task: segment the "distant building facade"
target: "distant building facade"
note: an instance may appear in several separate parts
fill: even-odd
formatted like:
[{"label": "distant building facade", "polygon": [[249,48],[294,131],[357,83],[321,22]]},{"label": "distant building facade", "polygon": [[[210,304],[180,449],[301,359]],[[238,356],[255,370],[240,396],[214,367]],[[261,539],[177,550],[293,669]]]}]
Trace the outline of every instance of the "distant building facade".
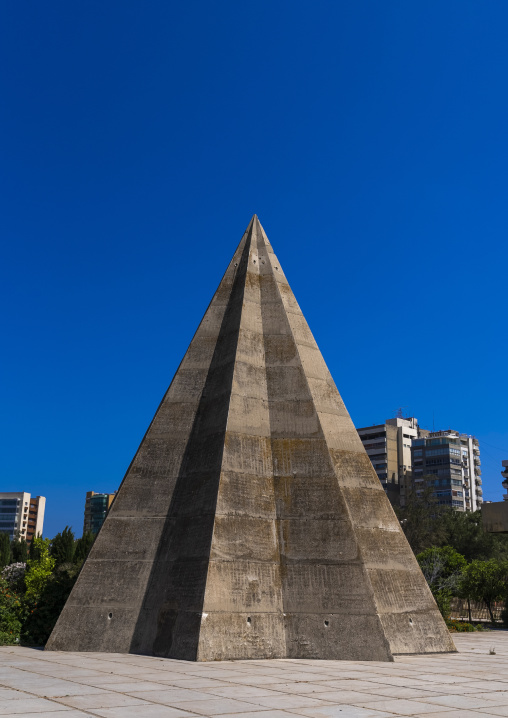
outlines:
[{"label": "distant building facade", "polygon": [[42,537],[46,501],[45,497],[39,496],[32,498],[30,493],[24,492],[5,492],[0,494],[0,532],[8,533],[11,539],[17,537],[25,539],[28,544],[30,544],[34,536],[41,535]]},{"label": "distant building facade", "polygon": [[388,420],[381,424],[360,428],[357,431],[371,461],[378,477],[391,502],[395,504],[404,503],[405,497],[405,488],[412,470],[412,458],[411,449],[413,440],[422,436],[426,436],[429,432],[420,428],[415,417],[407,418],[397,417]]},{"label": "distant building facade", "polygon": [[97,534],[105,519],[108,511],[115,497],[116,492],[111,494],[107,493],[96,493],[92,491],[86,493],[84,519],[84,524],[83,533],[90,531]]},{"label": "distant building facade", "polygon": [[412,443],[412,474],[411,489],[419,496],[429,486],[438,503],[460,511],[475,511],[481,507],[483,499],[479,442],[475,437],[460,433],[454,430],[430,432],[427,437],[416,438]]}]

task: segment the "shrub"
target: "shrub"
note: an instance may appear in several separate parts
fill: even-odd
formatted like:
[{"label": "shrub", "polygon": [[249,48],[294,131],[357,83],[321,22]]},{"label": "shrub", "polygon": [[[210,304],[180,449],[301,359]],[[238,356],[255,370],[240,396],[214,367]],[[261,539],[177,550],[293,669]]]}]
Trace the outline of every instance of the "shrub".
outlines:
[{"label": "shrub", "polygon": [[429,548],[417,555],[417,559],[441,613],[446,620],[450,614],[450,600],[457,592],[462,580],[463,574],[467,564],[465,558],[449,545],[441,548]]},{"label": "shrub", "polygon": [[9,585],[11,589],[18,593],[23,593],[25,588],[24,584],[24,580],[26,569],[26,563],[18,562],[6,566],[2,571],[0,575]]},{"label": "shrub", "polygon": [[19,642],[23,615],[23,607],[20,598],[12,589],[5,579],[0,578],[0,645],[11,645]]},{"label": "shrub", "polygon": [[57,568],[53,575],[47,580],[41,593],[36,597],[27,601],[27,616],[23,626],[22,635],[22,642],[26,645],[44,645],[49,637],[77,578],[80,569],[72,565],[66,564]]}]

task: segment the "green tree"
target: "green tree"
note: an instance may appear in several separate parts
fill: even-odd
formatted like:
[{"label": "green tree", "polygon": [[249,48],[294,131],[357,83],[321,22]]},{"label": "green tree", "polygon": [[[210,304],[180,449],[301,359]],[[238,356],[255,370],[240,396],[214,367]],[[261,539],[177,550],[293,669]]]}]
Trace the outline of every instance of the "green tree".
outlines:
[{"label": "green tree", "polygon": [[10,535],[4,532],[0,532],[0,569],[11,563],[11,558]]},{"label": "green tree", "polygon": [[446,509],[438,504],[429,486],[418,496],[414,491],[409,494],[407,504],[404,508],[397,508],[396,512],[407,539],[414,553],[418,554],[428,548],[442,545],[446,536],[446,531],[443,516]]},{"label": "green tree", "polygon": [[502,560],[508,558],[508,537],[487,533],[483,528],[480,510],[473,512],[462,512],[450,510],[443,515],[445,534],[445,543],[452,546],[470,562],[474,560],[487,560],[491,558]]},{"label": "green tree", "polygon": [[26,563],[28,556],[28,546],[26,541],[23,537],[22,539],[16,538],[11,542],[11,548],[12,558],[13,562],[19,562]]},{"label": "green tree", "polygon": [[29,645],[44,645],[48,639],[52,631],[75,582],[79,571],[79,567],[66,564],[56,568],[46,581],[37,601],[32,603],[26,619],[23,624],[23,629],[21,634],[22,642]]},{"label": "green tree", "polygon": [[50,550],[50,554],[55,560],[57,566],[67,563],[73,563],[75,543],[73,531],[67,525],[64,530],[56,535],[51,542]]},{"label": "green tree", "polygon": [[84,533],[82,537],[76,541],[75,547],[74,558],[74,563],[80,563],[86,559],[95,539],[95,535],[90,531]]},{"label": "green tree", "polygon": [[435,599],[439,609],[445,619],[450,616],[450,600],[460,589],[464,571],[467,566],[466,559],[451,546],[445,546],[440,548],[433,547],[425,550],[416,557]]},{"label": "green tree", "polygon": [[508,574],[508,566],[506,562],[500,562],[495,559],[490,559],[486,561],[474,560],[466,567],[460,588],[462,594],[474,600],[483,601],[486,605],[493,623],[495,622],[492,610],[492,602],[503,599],[506,595]]},{"label": "green tree", "polygon": [[37,558],[29,558],[27,562],[27,568],[25,576],[25,583],[26,589],[25,596],[28,601],[37,601],[44,589],[52,573],[56,563],[55,558],[51,557],[49,552],[50,544],[49,539],[43,539],[39,537],[32,538],[31,553]]},{"label": "green tree", "polygon": [[12,645],[19,642],[22,623],[22,607],[20,599],[8,583],[4,579],[0,578],[0,645]]}]

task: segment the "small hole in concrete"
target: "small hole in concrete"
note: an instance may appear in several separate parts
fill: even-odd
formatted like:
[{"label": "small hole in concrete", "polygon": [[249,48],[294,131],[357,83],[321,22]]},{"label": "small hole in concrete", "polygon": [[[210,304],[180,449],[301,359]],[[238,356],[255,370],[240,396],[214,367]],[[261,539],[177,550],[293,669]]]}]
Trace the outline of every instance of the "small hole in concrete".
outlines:
[{"label": "small hole in concrete", "polygon": [[412,626],[413,622],[412,618],[409,618],[409,622]]},{"label": "small hole in concrete", "polygon": [[324,622],[325,627],[328,627],[329,626],[329,622],[330,621],[326,620]]},{"label": "small hole in concrete", "polygon": [[251,617],[247,617],[247,623],[250,624],[251,622]]},{"label": "small hole in concrete", "polygon": [[112,619],[113,614],[110,612],[108,615],[108,619]]}]

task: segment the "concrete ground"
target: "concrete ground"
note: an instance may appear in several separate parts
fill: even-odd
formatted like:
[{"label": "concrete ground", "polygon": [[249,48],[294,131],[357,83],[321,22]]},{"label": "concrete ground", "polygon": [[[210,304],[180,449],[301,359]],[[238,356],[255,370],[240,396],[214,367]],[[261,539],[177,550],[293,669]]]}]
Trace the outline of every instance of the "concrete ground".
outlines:
[{"label": "concrete ground", "polygon": [[454,636],[459,654],[417,656],[400,658],[393,663],[370,662],[283,660],[195,663],[132,655],[52,652],[16,647],[0,647],[0,716],[36,716],[40,718],[75,718],[87,716],[110,718],[169,718],[199,716],[254,718],[326,717],[359,718],[398,716],[427,716],[431,718],[481,718],[487,716],[508,716],[508,632],[495,631],[481,634],[466,634]]}]

